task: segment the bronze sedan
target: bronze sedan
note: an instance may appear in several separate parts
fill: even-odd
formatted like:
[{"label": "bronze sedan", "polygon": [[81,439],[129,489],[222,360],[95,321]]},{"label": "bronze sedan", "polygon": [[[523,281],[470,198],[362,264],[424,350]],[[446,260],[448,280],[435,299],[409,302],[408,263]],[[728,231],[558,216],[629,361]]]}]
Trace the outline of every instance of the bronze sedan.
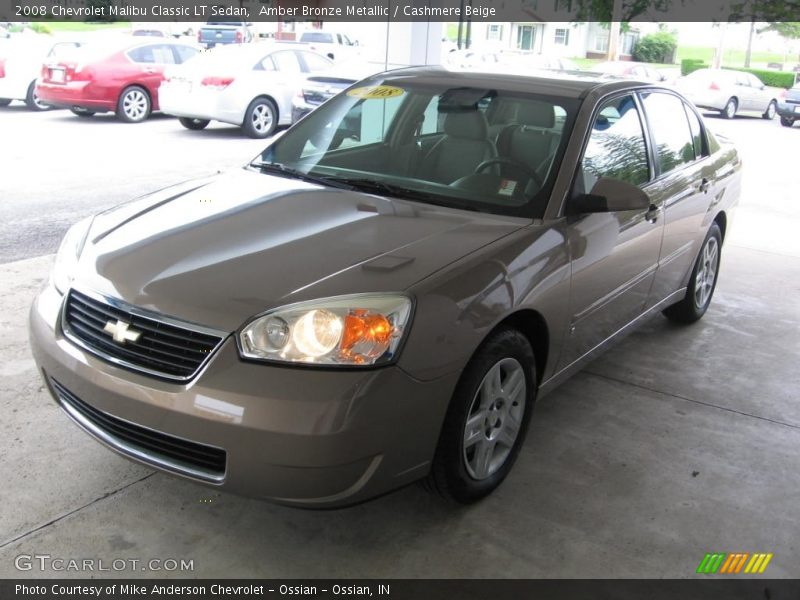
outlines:
[{"label": "bronze sedan", "polygon": [[711,302],[719,271],[721,246],[740,192],[741,165],[735,148],[709,131],[695,109],[674,91],[641,83],[572,76],[531,78],[416,68],[382,73],[356,84],[304,118],[241,170],[168,188],[76,224],[64,238],[51,279],[31,307],[30,330],[35,357],[56,401],[79,426],[117,452],[148,465],[229,491],[312,508],[353,504],[425,477],[444,496],[468,503],[489,494],[508,474],[522,445],[535,401],[644,319],[661,312],[673,320],[688,324],[702,317]]}]

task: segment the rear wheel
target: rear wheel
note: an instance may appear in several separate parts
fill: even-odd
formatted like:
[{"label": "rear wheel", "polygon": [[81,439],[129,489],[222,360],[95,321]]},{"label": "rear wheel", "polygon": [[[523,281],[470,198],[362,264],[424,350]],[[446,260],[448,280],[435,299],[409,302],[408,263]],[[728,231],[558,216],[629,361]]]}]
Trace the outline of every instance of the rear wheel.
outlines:
[{"label": "rear wheel", "polygon": [[514,329],[501,329],[490,336],[477,352],[465,369],[457,386],[445,419],[430,473],[427,480],[428,487],[450,500],[462,503],[470,503],[481,499],[497,488],[511,470],[525,437],[535,399],[536,380],[534,355],[527,338]]},{"label": "rear wheel", "polygon": [[12,100],[10,99],[6,99],[0,98],[0,107],[4,107],[9,105],[10,104]]},{"label": "rear wheel", "polygon": [[146,90],[138,86],[132,86],[125,89],[118,100],[116,114],[118,119],[124,122],[133,123],[141,122],[148,118],[151,111],[151,104],[149,96]]},{"label": "rear wheel", "polygon": [[74,115],[85,118],[94,116],[96,114],[95,111],[76,106],[74,106],[69,109]]},{"label": "rear wheel", "polygon": [[30,111],[40,111],[49,110],[51,107],[40,100],[35,90],[35,81],[30,84],[24,101]]},{"label": "rear wheel", "polygon": [[738,103],[736,98],[730,98],[721,112],[721,116],[727,119],[731,119],[735,117],[738,107]]},{"label": "rear wheel", "polygon": [[794,119],[789,117],[783,116],[780,117],[780,122],[782,126],[787,127],[792,127],[794,123]]},{"label": "rear wheel", "polygon": [[265,138],[273,133],[277,125],[277,109],[273,101],[267,98],[255,98],[248,107],[245,116],[242,128],[247,136],[253,138]]},{"label": "rear wheel", "polygon": [[777,106],[775,101],[771,101],[766,110],[762,115],[762,119],[771,120],[774,118],[777,111]]},{"label": "rear wheel", "polygon": [[180,124],[184,127],[191,130],[201,130],[208,126],[210,122],[209,120],[189,118],[180,117],[179,120]]},{"label": "rear wheel", "polygon": [[664,310],[663,314],[672,321],[689,324],[698,321],[705,313],[711,301],[716,286],[720,263],[721,245],[721,232],[717,224],[713,223],[708,232],[695,263],[684,299]]}]

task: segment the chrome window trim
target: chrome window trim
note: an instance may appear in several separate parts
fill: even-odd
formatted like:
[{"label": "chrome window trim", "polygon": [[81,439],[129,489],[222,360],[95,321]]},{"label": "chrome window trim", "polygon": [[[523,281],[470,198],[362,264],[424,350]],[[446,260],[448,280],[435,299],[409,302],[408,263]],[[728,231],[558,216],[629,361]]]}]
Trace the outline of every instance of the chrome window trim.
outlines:
[{"label": "chrome window trim", "polygon": [[[114,365],[157,378],[178,382],[187,382],[193,379],[206,365],[228,338],[231,333],[218,330],[194,323],[181,320],[131,305],[124,301],[101,294],[93,290],[71,286],[62,300],[60,327],[64,336],[72,343],[93,355]],[[147,368],[107,354],[87,344],[70,330],[66,319],[67,313],[68,298],[73,290],[116,309],[124,311],[136,316],[198,333],[219,337],[219,341],[192,373],[186,376],[178,376]]]}]

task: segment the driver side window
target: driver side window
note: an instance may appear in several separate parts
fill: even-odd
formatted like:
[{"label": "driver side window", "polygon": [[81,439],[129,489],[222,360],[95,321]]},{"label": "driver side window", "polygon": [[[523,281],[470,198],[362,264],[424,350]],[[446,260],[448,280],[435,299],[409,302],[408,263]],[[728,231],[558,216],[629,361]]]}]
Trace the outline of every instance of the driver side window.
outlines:
[{"label": "driver side window", "polygon": [[596,182],[602,177],[617,179],[640,187],[650,180],[650,169],[641,118],[635,101],[632,95],[625,95],[608,101],[602,106],[595,118],[588,143],[580,166],[578,179],[576,185],[578,193],[590,193]]}]

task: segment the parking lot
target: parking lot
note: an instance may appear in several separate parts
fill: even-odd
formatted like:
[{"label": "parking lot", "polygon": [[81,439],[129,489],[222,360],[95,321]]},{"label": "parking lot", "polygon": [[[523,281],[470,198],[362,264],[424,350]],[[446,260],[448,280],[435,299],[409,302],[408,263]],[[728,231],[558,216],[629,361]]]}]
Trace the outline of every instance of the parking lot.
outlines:
[{"label": "parking lot", "polygon": [[[735,140],[744,159],[744,193],[725,245],[719,286],[707,316],[694,326],[681,329],[659,316],[537,405],[529,437],[514,471],[495,494],[473,507],[449,507],[415,485],[350,509],[317,512],[292,509],[223,494],[128,462],[91,440],[59,411],[42,385],[27,346],[26,315],[32,296],[45,279],[60,238],[70,222],[133,197],[179,181],[242,165],[265,144],[242,137],[238,128],[212,124],[206,131],[187,131],[171,118],[158,116],[140,125],[121,124],[110,115],[81,119],[64,110],[32,114],[17,104],[0,111],[0,196],[0,271],[4,284],[0,293],[0,443],[3,510],[0,514],[0,577],[85,576],[77,573],[17,569],[17,556],[41,554],[64,558],[192,560],[196,577],[690,577],[707,551],[773,552],[770,577],[800,577],[800,552],[795,535],[800,523],[794,501],[800,493],[800,405],[797,401],[800,316],[800,206],[795,199],[796,159],[800,126],[789,129],[758,118],[706,119],[710,128]],[[152,571],[129,567],[102,576],[187,576],[183,571]]]}]

